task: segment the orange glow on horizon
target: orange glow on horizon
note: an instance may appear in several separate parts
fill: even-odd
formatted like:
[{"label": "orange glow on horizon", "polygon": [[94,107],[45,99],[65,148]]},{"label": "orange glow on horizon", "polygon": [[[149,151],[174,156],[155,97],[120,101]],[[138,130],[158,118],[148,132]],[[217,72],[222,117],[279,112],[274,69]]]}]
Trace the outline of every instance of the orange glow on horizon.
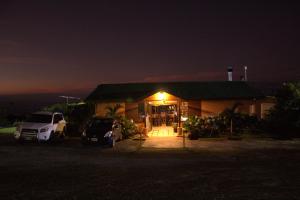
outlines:
[{"label": "orange glow on horizon", "polygon": [[23,84],[7,82],[3,82],[0,86],[0,95],[17,95],[22,94],[20,95],[27,94],[53,94],[58,93],[73,92],[89,92],[93,90],[95,86],[90,86],[91,84],[84,86],[77,87],[72,84],[73,85],[68,84],[63,86],[61,85],[55,85],[47,83],[48,84],[42,84],[44,83],[38,84],[39,83],[31,84]]}]

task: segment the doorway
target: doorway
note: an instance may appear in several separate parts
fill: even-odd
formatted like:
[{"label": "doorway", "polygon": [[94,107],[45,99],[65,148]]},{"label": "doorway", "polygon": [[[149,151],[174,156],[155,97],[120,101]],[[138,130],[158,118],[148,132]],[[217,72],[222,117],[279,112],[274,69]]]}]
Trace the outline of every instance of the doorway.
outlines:
[{"label": "doorway", "polygon": [[151,101],[147,103],[147,113],[149,126],[150,128],[148,132],[148,136],[151,137],[160,137],[177,136],[178,116],[178,106],[176,101],[162,102]]},{"label": "doorway", "polygon": [[150,106],[151,114],[150,112],[152,126],[154,127],[163,126],[172,126],[174,125],[172,124],[177,122],[177,105],[171,104],[169,105],[152,105]]}]

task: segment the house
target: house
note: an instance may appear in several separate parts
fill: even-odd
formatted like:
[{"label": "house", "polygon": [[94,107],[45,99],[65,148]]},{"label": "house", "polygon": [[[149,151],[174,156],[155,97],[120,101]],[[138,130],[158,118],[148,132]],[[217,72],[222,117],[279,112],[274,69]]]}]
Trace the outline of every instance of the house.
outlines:
[{"label": "house", "polygon": [[255,115],[259,118],[263,117],[267,110],[273,105],[274,101],[266,98],[261,92],[251,87],[244,81],[217,81],[213,82],[196,82],[142,83],[106,84],[99,85],[86,99],[95,103],[95,115],[100,116],[105,116],[107,111],[107,107],[119,104],[123,107],[119,110],[119,114],[125,116],[130,119],[133,119],[135,123],[143,123],[149,131],[154,126],[159,126],[163,125],[170,126],[176,124],[180,126],[182,121],[186,120],[188,116],[196,115],[204,117],[217,115],[227,108],[230,108],[238,102],[240,106],[236,109],[239,112],[251,115]]}]

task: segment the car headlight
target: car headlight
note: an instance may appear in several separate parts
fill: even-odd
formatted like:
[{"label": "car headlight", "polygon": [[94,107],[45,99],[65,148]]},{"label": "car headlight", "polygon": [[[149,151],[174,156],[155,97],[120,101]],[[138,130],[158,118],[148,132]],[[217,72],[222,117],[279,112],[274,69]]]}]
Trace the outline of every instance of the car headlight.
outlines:
[{"label": "car headlight", "polygon": [[39,131],[42,132],[46,132],[50,129],[48,128],[43,128]]},{"label": "car headlight", "polygon": [[87,136],[86,135],[86,131],[83,131],[82,134],[83,137]]}]

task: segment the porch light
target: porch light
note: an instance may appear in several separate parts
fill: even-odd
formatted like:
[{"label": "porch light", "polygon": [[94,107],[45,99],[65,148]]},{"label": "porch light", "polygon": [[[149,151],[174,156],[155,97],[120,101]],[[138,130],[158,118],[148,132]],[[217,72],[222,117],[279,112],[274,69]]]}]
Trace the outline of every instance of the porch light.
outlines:
[{"label": "porch light", "polygon": [[159,92],[158,95],[158,100],[163,101],[167,100],[166,99],[166,93],[164,92]]}]

